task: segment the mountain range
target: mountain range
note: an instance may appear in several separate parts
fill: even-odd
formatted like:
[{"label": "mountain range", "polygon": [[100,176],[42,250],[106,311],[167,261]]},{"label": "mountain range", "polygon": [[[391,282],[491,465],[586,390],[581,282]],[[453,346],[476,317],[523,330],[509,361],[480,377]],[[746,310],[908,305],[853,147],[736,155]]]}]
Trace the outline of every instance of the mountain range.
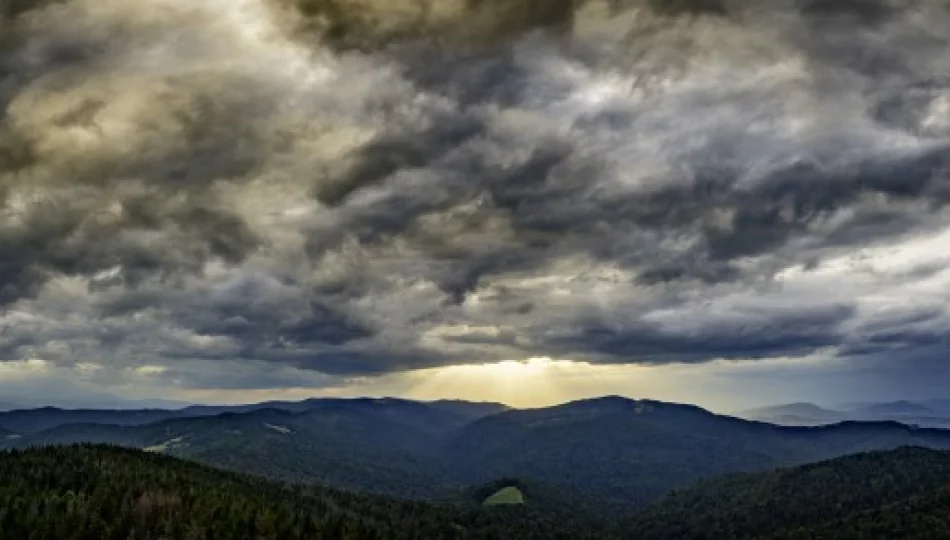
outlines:
[{"label": "mountain range", "polygon": [[[23,435],[34,434],[61,426],[79,424],[96,424],[118,426],[138,426],[173,419],[217,416],[226,413],[244,413],[267,409],[295,412],[302,412],[318,406],[324,406],[335,403],[370,401],[366,400],[311,399],[302,401],[271,401],[253,404],[233,405],[196,405],[173,409],[148,408],[144,409],[79,409],[54,407],[28,408],[17,408],[0,412],[0,426]],[[427,402],[430,407],[473,417],[500,412],[509,409],[504,404],[450,400]]]},{"label": "mountain range", "polygon": [[413,499],[445,500],[468,487],[512,477],[541,484],[576,501],[580,512],[613,512],[641,507],[669,492],[706,478],[733,472],[772,470],[855,453],[910,445],[950,449],[950,432],[912,427],[894,422],[847,422],[817,427],[787,427],[714,414],[695,406],[607,397],[536,409],[516,410],[499,405],[458,402],[419,402],[395,399],[315,400],[293,403],[269,403],[235,409],[176,410],[175,417],[144,421],[148,414],[113,411],[94,419],[89,412],[43,410],[32,415],[21,412],[0,414],[0,426],[18,435],[3,441],[6,448],[83,443],[108,443],[186,458],[222,468],[297,483],[308,483]]},{"label": "mountain range", "polygon": [[794,403],[762,407],[741,411],[735,415],[747,419],[792,426],[814,426],[846,421],[892,421],[924,427],[950,428],[950,400],[929,400],[918,402],[902,401],[854,404],[833,408],[827,408],[811,403]]}]

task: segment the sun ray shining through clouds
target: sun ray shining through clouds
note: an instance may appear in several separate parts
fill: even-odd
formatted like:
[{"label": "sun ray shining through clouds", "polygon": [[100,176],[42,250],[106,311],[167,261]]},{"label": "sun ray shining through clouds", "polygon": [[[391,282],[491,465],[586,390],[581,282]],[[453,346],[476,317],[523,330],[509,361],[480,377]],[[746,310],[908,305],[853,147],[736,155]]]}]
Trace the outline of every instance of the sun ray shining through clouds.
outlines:
[{"label": "sun ray shining through clouds", "polygon": [[571,382],[572,374],[585,369],[567,361],[555,362],[548,358],[534,358],[524,361],[505,361],[496,363],[453,366],[424,371],[412,375],[416,383],[407,394],[422,399],[444,399],[454,397],[461,399],[495,401],[518,407],[531,407],[566,401],[574,397],[565,386]]}]

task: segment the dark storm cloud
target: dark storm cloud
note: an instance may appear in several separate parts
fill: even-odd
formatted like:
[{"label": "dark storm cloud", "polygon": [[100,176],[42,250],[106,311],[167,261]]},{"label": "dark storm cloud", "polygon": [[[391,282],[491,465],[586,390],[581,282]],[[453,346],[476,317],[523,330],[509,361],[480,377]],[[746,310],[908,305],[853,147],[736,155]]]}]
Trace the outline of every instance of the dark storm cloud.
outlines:
[{"label": "dark storm cloud", "polygon": [[713,322],[722,325],[723,332],[718,334],[713,331],[692,336],[678,332],[664,331],[656,326],[648,324],[628,324],[621,327],[610,321],[584,321],[563,336],[550,339],[552,353],[561,350],[585,350],[609,358],[636,358],[648,362],[673,362],[706,361],[710,358],[739,358],[756,359],[780,356],[806,355],[820,349],[837,345],[843,339],[838,326],[855,315],[854,309],[849,306],[829,306],[809,311],[803,310],[790,313],[769,312],[767,318],[755,318],[753,313],[738,326],[727,321]]},{"label": "dark storm cloud", "polygon": [[[10,23],[18,32],[19,46],[4,51],[5,64],[14,71],[4,78],[15,99],[5,105],[4,123],[0,131],[0,171],[4,171],[5,226],[0,231],[0,263],[1,303],[35,295],[47,280],[59,275],[91,275],[121,265],[123,280],[133,284],[147,275],[199,270],[202,260],[216,256],[237,264],[260,242],[240,217],[217,203],[209,189],[217,180],[243,177],[255,165],[254,153],[265,150],[255,132],[254,88],[243,88],[238,96],[226,88],[239,82],[223,78],[207,81],[198,76],[180,76],[157,81],[154,89],[141,89],[158,115],[135,127],[141,146],[130,140],[128,150],[83,143],[79,138],[113,144],[101,123],[122,90],[110,61],[120,63],[123,41],[106,29],[82,24],[68,30],[21,4],[21,17]],[[19,116],[46,115],[35,123],[16,121]],[[25,188],[19,201],[11,199],[18,186]],[[142,240],[153,232],[161,233],[161,239]]]},{"label": "dark storm cloud", "polygon": [[437,2],[242,0],[223,2],[74,0],[17,6],[4,14],[0,66],[0,358],[13,360],[33,353],[58,364],[93,362],[123,369],[159,363],[181,385],[213,386],[214,366],[255,366],[230,377],[227,387],[250,387],[261,369],[294,370],[348,376],[541,355],[607,363],[703,362],[720,358],[754,359],[832,351],[855,357],[890,347],[933,346],[948,319],[943,308],[899,306],[900,299],[939,292],[944,262],[913,247],[946,229],[950,176],[950,82],[939,74],[950,70],[950,10],[937,0],[890,1],[592,0],[565,2],[448,0]]}]

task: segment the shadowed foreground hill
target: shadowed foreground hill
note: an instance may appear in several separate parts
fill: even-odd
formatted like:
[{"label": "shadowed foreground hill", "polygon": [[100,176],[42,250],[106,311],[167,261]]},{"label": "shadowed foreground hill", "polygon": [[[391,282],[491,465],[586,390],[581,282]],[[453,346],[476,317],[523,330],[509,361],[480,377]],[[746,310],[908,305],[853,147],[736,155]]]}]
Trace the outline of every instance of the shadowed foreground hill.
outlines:
[{"label": "shadowed foreground hill", "polygon": [[642,540],[660,539],[783,538],[919,538],[923,539],[950,538],[950,453],[906,446],[890,452],[864,453],[796,468],[756,474],[741,474],[705,481],[695,487],[670,495],[643,512],[629,529],[632,537]]},{"label": "shadowed foreground hill", "polygon": [[464,506],[432,505],[350,493],[316,487],[292,488],[234,473],[223,472],[173,458],[113,447],[88,445],[17,451],[0,454],[0,538],[119,540],[151,538],[198,539],[351,539],[396,540],[401,539],[604,538],[603,534],[574,527],[566,516],[554,517],[521,508],[518,512]]}]

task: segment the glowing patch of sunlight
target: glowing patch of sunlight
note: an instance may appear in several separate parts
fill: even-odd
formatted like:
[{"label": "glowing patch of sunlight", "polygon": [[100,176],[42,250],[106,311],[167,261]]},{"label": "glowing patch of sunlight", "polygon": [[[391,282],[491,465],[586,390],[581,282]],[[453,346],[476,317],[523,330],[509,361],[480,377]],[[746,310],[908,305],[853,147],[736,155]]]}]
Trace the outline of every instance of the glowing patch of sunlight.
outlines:
[{"label": "glowing patch of sunlight", "polygon": [[168,367],[156,365],[146,365],[135,368],[135,372],[141,375],[149,376],[152,375],[159,375],[165,373]]},{"label": "glowing patch of sunlight", "polygon": [[0,378],[7,378],[40,373],[48,371],[52,365],[47,361],[36,357],[32,357],[25,360],[6,361],[0,362]]},{"label": "glowing patch of sunlight", "polygon": [[74,370],[80,373],[85,374],[93,373],[101,371],[104,367],[100,364],[93,363],[89,362],[81,362],[74,365]]},{"label": "glowing patch of sunlight", "polygon": [[535,376],[544,372],[551,362],[551,359],[539,358],[532,358],[525,362],[513,361],[504,361],[492,364],[486,364],[474,366],[461,366],[464,368],[475,368],[479,370],[488,371],[501,378],[512,379]]},{"label": "glowing patch of sunlight", "polygon": [[414,383],[407,393],[413,398],[427,400],[450,398],[478,401],[495,401],[518,407],[531,407],[548,405],[576,399],[581,392],[577,390],[586,383],[601,381],[612,374],[612,368],[571,361],[539,357],[521,361],[514,360],[483,364],[451,366],[420,371],[412,374]]}]

